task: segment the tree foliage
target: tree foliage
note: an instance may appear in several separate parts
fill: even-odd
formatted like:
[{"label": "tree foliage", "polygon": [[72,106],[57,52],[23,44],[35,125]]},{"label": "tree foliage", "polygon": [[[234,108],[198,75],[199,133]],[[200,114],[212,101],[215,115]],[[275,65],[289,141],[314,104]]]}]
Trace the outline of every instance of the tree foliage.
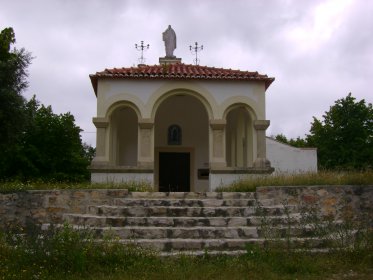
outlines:
[{"label": "tree foliage", "polygon": [[87,165],[88,167],[90,160],[86,155],[85,146],[81,144],[80,133],[81,129],[75,125],[75,119],[70,113],[60,114],[54,114],[50,106],[46,107],[39,104],[34,96],[30,101],[26,103],[26,109],[29,120],[28,126],[25,131],[20,147],[17,162],[17,166],[22,166],[22,168],[15,168],[15,175],[24,178],[38,178],[62,180],[82,180],[88,177]]},{"label": "tree foliage", "polygon": [[344,98],[337,100],[323,116],[322,121],[314,117],[311,124],[310,133],[305,138],[287,139],[285,135],[281,134],[275,136],[275,140],[296,147],[316,147],[318,151],[318,164],[320,168],[327,169],[368,169],[373,167],[373,113],[372,104],[367,103],[363,100],[357,101],[350,93]]},{"label": "tree foliage", "polygon": [[6,170],[8,163],[13,157],[17,143],[21,137],[27,119],[25,115],[25,101],[22,95],[22,91],[27,87],[27,68],[31,61],[31,55],[23,49],[19,50],[11,47],[16,41],[13,29],[11,28],[6,28],[0,32],[0,172]]},{"label": "tree foliage", "polygon": [[334,105],[330,107],[330,110],[323,115],[323,120],[318,120],[315,116],[311,126],[310,133],[306,139],[309,144],[318,148],[318,158],[320,166],[329,169],[333,168],[346,169],[352,169],[371,168],[373,163],[373,111],[372,104],[366,104],[365,99],[358,101],[349,93],[347,97],[336,101]]},{"label": "tree foliage", "polygon": [[87,145],[83,145],[80,138],[80,128],[76,126],[74,117],[69,113],[57,115],[53,113],[52,108],[39,104],[35,97],[27,102],[22,95],[22,91],[27,88],[27,68],[31,61],[31,55],[23,49],[19,50],[11,47],[16,42],[13,28],[6,28],[0,32],[0,179],[8,179],[12,178],[29,179],[83,180],[89,177],[87,167],[94,153],[94,149]]},{"label": "tree foliage", "polygon": [[275,136],[274,139],[282,143],[287,144],[291,146],[301,148],[306,147],[310,146],[309,145],[306,140],[299,137],[298,137],[295,139],[287,139],[287,137],[286,136],[282,134],[279,134]]}]

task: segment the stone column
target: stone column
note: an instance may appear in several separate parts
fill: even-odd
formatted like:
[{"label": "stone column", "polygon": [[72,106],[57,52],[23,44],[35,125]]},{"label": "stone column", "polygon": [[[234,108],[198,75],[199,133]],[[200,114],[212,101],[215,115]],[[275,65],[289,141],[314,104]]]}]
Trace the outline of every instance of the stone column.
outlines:
[{"label": "stone column", "polygon": [[138,167],[149,168],[154,169],[154,122],[150,119],[140,119],[138,123]]},{"label": "stone column", "polygon": [[212,150],[210,147],[210,153],[212,153],[210,157],[210,167],[213,168],[223,168],[227,166],[226,160],[225,141],[225,133],[226,121],[224,120],[210,120],[211,134],[212,132],[210,144],[212,145]]},{"label": "stone column", "polygon": [[254,128],[256,129],[257,137],[257,157],[254,162],[254,167],[260,169],[266,169],[271,168],[271,166],[270,162],[266,157],[266,137],[265,132],[267,128],[268,128],[270,124],[270,120],[258,120],[254,121]]},{"label": "stone column", "polygon": [[96,117],[97,118],[93,118],[93,122],[96,127],[97,132],[96,137],[96,155],[92,162],[92,164],[96,165],[105,164],[103,165],[108,164],[109,160],[108,156],[106,153],[107,149],[106,148],[106,140],[107,128],[109,124],[109,120],[108,118],[104,118]]}]

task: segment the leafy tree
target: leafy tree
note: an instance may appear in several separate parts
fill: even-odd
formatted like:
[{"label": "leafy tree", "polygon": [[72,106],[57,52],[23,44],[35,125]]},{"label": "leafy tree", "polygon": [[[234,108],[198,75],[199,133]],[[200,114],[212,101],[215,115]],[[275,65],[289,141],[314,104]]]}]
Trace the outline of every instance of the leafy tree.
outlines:
[{"label": "leafy tree", "polygon": [[29,179],[36,178],[62,180],[79,181],[87,179],[89,174],[87,168],[91,159],[92,147],[82,144],[80,136],[81,129],[75,125],[75,119],[70,113],[60,114],[54,114],[50,106],[46,107],[38,103],[34,96],[26,105],[26,110],[30,121],[22,139],[22,143],[18,158],[18,166],[22,166],[17,171],[17,176]]},{"label": "leafy tree", "polygon": [[50,106],[40,105],[34,96],[28,103],[21,94],[27,87],[27,69],[32,59],[30,54],[23,49],[19,50],[11,47],[16,42],[13,28],[6,28],[0,32],[0,179],[10,179],[16,177],[22,179],[49,179],[77,181],[87,179],[89,175],[87,168],[94,154],[94,149],[87,145],[83,145],[80,138],[80,128],[75,125],[74,117],[70,113],[55,115]]},{"label": "leafy tree", "polygon": [[26,122],[25,112],[24,107],[25,101],[22,95],[22,91],[27,88],[27,68],[31,61],[31,55],[23,49],[19,50],[11,47],[16,41],[14,32],[12,28],[6,28],[0,32],[0,175],[7,173],[9,162],[12,161],[14,152],[17,148],[17,144],[23,132]]},{"label": "leafy tree", "polygon": [[274,135],[274,139],[282,143],[287,144],[288,144],[288,140],[286,136],[283,134],[279,134],[275,136]]},{"label": "leafy tree", "polygon": [[298,137],[295,139],[287,139],[287,137],[286,136],[282,134],[279,134],[274,137],[275,139],[276,140],[282,143],[287,144],[291,146],[300,148],[305,147],[309,147],[309,145],[306,140],[299,137]]},{"label": "leafy tree", "polygon": [[347,97],[336,101],[334,105],[330,107],[329,111],[325,113],[321,121],[314,117],[313,123],[311,125],[310,133],[306,139],[309,144],[318,148],[318,158],[320,167],[331,169],[335,168],[344,169],[352,169],[371,168],[373,161],[373,111],[372,104],[366,104],[365,99],[358,101],[349,93]]}]

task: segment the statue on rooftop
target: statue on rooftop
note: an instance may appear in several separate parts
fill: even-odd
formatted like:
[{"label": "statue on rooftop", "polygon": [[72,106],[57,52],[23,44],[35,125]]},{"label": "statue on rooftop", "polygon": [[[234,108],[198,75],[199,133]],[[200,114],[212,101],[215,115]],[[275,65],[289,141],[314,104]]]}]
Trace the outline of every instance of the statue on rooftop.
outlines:
[{"label": "statue on rooftop", "polygon": [[165,44],[166,56],[168,58],[175,58],[175,56],[173,54],[173,53],[176,48],[176,35],[175,31],[171,28],[171,25],[169,25],[167,29],[163,32],[163,40]]}]

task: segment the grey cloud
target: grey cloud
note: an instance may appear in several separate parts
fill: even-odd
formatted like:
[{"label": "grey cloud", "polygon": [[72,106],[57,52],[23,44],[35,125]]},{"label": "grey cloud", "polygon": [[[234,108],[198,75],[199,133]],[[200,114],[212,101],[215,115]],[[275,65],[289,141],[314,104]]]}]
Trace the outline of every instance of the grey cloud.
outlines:
[{"label": "grey cloud", "polygon": [[[283,133],[291,137],[302,136],[309,131],[312,116],[320,117],[337,98],[345,97],[350,90],[358,98],[372,102],[370,79],[373,74],[373,39],[370,28],[373,24],[373,3],[366,1],[352,1],[337,28],[327,39],[321,40],[316,34],[317,47],[304,51],[297,41],[289,40],[289,31],[314,25],[313,14],[317,6],[328,1],[284,0],[250,1],[238,0],[224,0],[154,1],[150,0],[104,1],[60,1],[56,0],[10,1],[0,0],[1,29],[8,26],[15,27],[18,47],[24,47],[36,57],[30,69],[30,87],[26,93],[27,98],[36,93],[38,99],[59,113],[70,111],[76,118],[78,125],[87,132],[95,131],[90,119],[96,114],[96,100],[88,75],[111,67],[129,67],[136,64],[139,54],[133,46],[143,40],[152,46],[145,54],[148,64],[157,64],[159,57],[165,55],[161,34],[170,23],[177,32],[178,47],[174,53],[186,63],[193,63],[193,56],[187,47],[197,41],[206,47],[200,54],[201,65],[257,71],[277,78],[266,93],[267,105],[267,117],[272,120],[268,134]],[[83,139],[94,145],[94,133],[83,133]]]}]

